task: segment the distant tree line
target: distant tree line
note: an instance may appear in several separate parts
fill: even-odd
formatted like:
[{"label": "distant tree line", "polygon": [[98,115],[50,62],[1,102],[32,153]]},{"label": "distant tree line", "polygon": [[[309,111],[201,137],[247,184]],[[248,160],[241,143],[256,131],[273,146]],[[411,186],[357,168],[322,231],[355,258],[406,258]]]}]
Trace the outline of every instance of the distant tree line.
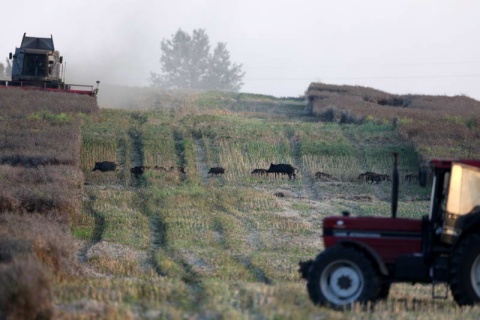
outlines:
[{"label": "distant tree line", "polygon": [[242,65],[230,62],[230,54],[226,47],[226,43],[219,42],[212,52],[210,52],[210,43],[209,38],[204,29],[195,29],[191,35],[179,29],[169,40],[163,39],[161,43],[161,48],[162,54],[160,59],[161,69],[161,74],[151,72],[151,76],[149,80],[151,86],[172,89],[178,88],[183,89],[229,91],[238,92],[241,88],[243,84],[242,80],[245,74],[242,70]]}]

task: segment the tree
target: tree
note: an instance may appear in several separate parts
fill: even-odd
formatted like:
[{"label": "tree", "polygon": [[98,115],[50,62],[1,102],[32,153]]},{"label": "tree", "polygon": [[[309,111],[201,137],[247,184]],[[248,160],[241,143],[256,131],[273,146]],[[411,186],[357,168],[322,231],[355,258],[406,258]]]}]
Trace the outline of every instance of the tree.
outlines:
[{"label": "tree", "polygon": [[10,78],[12,74],[12,65],[9,59],[7,57],[6,59],[6,66],[4,72],[4,76],[8,78]]},{"label": "tree", "polygon": [[12,67],[9,59],[7,57],[6,60],[6,66],[2,63],[0,61],[0,79],[7,79],[11,77],[11,75]]},{"label": "tree", "polygon": [[210,41],[204,29],[199,29],[193,30],[192,36],[180,29],[176,33],[170,40],[163,39],[161,43],[162,55],[160,59],[162,74],[152,72],[149,80],[152,86],[168,88],[176,88],[202,90],[239,91],[243,84],[242,80],[245,73],[241,70],[242,65],[233,64],[230,60],[230,55],[226,48],[226,43],[218,43],[212,55],[210,52]]},{"label": "tree", "polygon": [[206,80],[210,88],[217,90],[231,91],[238,92],[243,84],[242,80],[245,73],[241,71],[241,65],[231,64],[230,59],[230,55],[226,48],[226,43],[218,43],[210,60],[210,69]]}]

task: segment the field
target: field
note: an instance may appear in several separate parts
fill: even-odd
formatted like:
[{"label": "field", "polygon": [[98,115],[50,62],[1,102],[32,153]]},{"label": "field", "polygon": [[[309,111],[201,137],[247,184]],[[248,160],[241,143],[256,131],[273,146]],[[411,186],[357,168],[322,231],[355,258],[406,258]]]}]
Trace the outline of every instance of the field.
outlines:
[{"label": "field", "polygon": [[[347,312],[338,312],[312,305],[297,270],[299,261],[315,257],[322,249],[322,218],[347,210],[356,215],[389,216],[391,189],[390,183],[368,184],[357,179],[360,173],[367,171],[389,174],[392,169],[392,152],[400,153],[400,176],[413,173],[432,156],[480,155],[475,143],[442,148],[442,139],[434,144],[424,120],[431,116],[449,120],[460,141],[479,136],[478,119],[469,112],[451,114],[439,107],[441,111],[411,106],[412,112],[396,119],[380,116],[384,108],[395,108],[378,104],[371,110],[339,103],[321,106],[312,97],[319,94],[319,87],[307,94],[308,100],[247,94],[166,92],[140,92],[119,108],[98,109],[87,96],[74,101],[50,94],[18,91],[0,92],[0,102],[11,107],[0,110],[1,131],[0,260],[0,310],[24,319],[36,315],[61,319],[424,319],[480,318],[480,308],[458,308],[452,298],[431,300],[431,286],[394,284],[388,299],[368,311],[359,307]],[[401,180],[398,216],[417,218],[428,213],[430,189]],[[271,163],[292,163],[298,170],[296,179],[251,175],[254,168],[268,168]],[[120,165],[116,171],[106,172],[92,171],[96,161],[113,161]],[[128,171],[135,166],[150,167],[138,179]],[[209,167],[225,167],[225,174],[217,176],[208,175]],[[331,178],[314,178],[317,171],[330,174]],[[352,99],[346,88],[339,87],[347,101]],[[155,165],[165,167],[166,171],[154,170]],[[445,293],[444,287],[437,287],[437,294]],[[442,97],[445,104],[456,98]],[[179,172],[176,167],[185,167],[185,174]],[[13,297],[24,295],[23,303]]]}]

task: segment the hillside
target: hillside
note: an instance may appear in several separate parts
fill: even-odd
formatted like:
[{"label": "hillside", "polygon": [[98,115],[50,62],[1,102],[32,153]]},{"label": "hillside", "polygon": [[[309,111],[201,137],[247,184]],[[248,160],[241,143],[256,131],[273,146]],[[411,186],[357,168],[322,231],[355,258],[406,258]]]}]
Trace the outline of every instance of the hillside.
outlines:
[{"label": "hillside", "polygon": [[452,158],[480,158],[480,102],[465,96],[456,96],[452,97],[444,96],[412,95],[396,95],[369,88],[357,86],[342,86],[319,83],[312,83],[306,93],[312,115],[331,117],[332,111],[339,120],[356,122],[371,119],[381,122],[394,124],[402,135],[414,144],[417,151],[425,161],[435,157]]},{"label": "hillside", "polygon": [[[357,309],[345,314],[313,306],[308,298],[304,281],[298,276],[298,261],[313,257],[321,251],[321,218],[347,210],[356,215],[389,216],[391,187],[388,183],[369,184],[356,179],[361,172],[370,171],[388,174],[392,171],[392,151],[400,153],[400,175],[417,172],[418,166],[428,156],[411,134],[405,134],[408,116],[384,118],[377,111],[364,115],[356,105],[330,103],[323,108],[309,90],[308,100],[246,94],[149,92],[131,96],[123,109],[98,109],[89,101],[71,100],[79,108],[75,111],[56,108],[70,103],[55,96],[26,92],[0,92],[1,104],[29,106],[14,113],[1,112],[2,129],[10,122],[10,130],[2,130],[1,166],[2,203],[12,203],[1,207],[0,240],[0,286],[18,272],[30,272],[35,280],[23,284],[31,300],[40,301],[35,294],[41,286],[48,288],[37,311],[61,319],[105,318],[110,319],[251,319],[312,319],[371,318],[371,313]],[[377,317],[430,319],[433,308],[438,319],[479,316],[478,308],[458,309],[452,299],[431,302],[431,288],[424,286],[394,285],[388,300],[375,307]],[[419,218],[428,212],[430,190],[401,179],[398,216]],[[292,163],[298,170],[296,179],[251,175],[254,168],[267,168],[272,163]],[[106,172],[92,171],[97,161],[112,161],[118,164],[117,170]],[[217,176],[208,175],[209,167],[225,167],[225,174]],[[150,167],[137,178],[129,172],[133,166]],[[36,273],[25,269],[24,257],[35,261]],[[49,203],[30,210],[18,203]],[[315,178],[318,171],[330,174],[330,178]],[[34,249],[41,243],[50,244],[45,251]],[[422,118],[411,116],[410,129]],[[334,108],[334,117],[324,118],[329,108]],[[460,153],[471,147],[461,144],[456,147]],[[1,294],[0,304],[6,305],[8,295]],[[41,142],[43,136],[53,137],[53,141]],[[185,167],[186,174],[179,172],[176,167]],[[9,141],[23,141],[16,147]],[[427,116],[431,111],[418,109]],[[455,125],[464,125],[462,117]],[[21,183],[24,191],[15,191]],[[7,251],[13,259],[4,259]],[[397,110],[388,105],[378,107]],[[155,170],[156,165],[168,170]],[[37,166],[29,166],[39,158]],[[429,146],[440,148],[440,143]]]}]

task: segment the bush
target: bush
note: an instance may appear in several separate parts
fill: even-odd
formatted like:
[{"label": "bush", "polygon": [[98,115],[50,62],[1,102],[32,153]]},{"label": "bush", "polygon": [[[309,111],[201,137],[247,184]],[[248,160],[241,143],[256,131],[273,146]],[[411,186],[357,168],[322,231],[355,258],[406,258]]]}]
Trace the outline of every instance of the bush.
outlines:
[{"label": "bush", "polygon": [[339,122],[341,124],[360,124],[363,122],[363,118],[361,117],[357,117],[349,112],[347,111],[342,111],[341,114]]},{"label": "bush", "polygon": [[319,115],[320,119],[325,122],[334,122],[336,121],[336,117],[337,111],[335,107],[328,107],[324,112]]}]

